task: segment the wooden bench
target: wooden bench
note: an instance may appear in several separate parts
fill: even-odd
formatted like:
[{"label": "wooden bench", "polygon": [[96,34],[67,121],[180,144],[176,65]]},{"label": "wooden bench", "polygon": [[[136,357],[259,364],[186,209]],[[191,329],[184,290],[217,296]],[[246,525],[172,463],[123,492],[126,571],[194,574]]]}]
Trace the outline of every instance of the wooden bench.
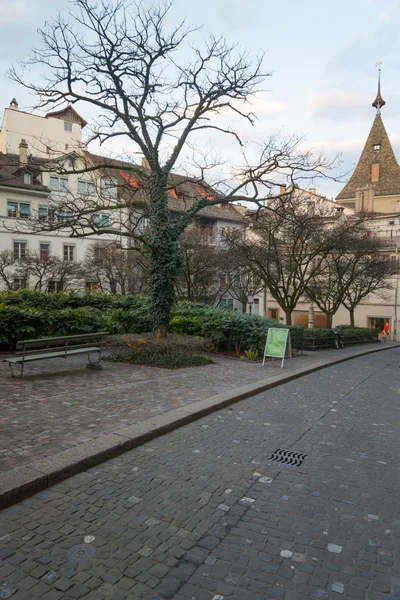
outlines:
[{"label": "wooden bench", "polygon": [[[87,354],[89,362],[87,368],[101,368],[101,359],[104,339],[109,334],[106,332],[97,333],[69,336],[25,340],[17,342],[15,356],[2,360],[9,363],[12,376],[22,378],[24,370],[25,363],[28,362],[53,358],[68,358],[66,357],[82,354]],[[13,374],[13,365],[20,365],[20,375]],[[92,361],[90,354],[97,353],[97,360]]]}]

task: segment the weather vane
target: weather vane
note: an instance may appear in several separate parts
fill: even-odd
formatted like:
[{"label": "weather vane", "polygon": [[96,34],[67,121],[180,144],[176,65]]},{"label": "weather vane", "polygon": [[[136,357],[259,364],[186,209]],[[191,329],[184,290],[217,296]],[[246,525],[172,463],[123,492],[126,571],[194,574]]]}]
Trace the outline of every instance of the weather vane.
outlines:
[{"label": "weather vane", "polygon": [[377,95],[375,100],[372,104],[372,106],[376,108],[377,112],[377,114],[380,114],[380,109],[386,104],[381,95],[380,84],[380,75],[382,62],[378,61],[375,66],[378,67],[378,90]]}]

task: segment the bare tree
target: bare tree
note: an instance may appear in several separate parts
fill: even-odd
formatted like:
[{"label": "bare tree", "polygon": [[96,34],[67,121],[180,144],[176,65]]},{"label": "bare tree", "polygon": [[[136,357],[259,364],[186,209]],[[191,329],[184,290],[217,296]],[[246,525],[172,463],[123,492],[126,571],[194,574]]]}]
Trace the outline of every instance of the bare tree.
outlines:
[{"label": "bare tree", "polygon": [[234,235],[229,241],[232,251],[237,254],[238,258],[267,288],[285,313],[287,325],[292,323],[292,313],[299,302],[305,295],[309,287],[323,276],[325,261],[330,253],[342,247],[350,234],[359,235],[363,227],[363,219],[357,218],[347,219],[341,211],[323,198],[294,189],[287,193],[285,198],[275,200],[271,209],[253,217],[250,232],[244,240]]},{"label": "bare tree", "polygon": [[98,289],[104,292],[119,293],[123,294],[144,292],[147,287],[147,274],[148,266],[145,254],[135,249],[126,249],[122,248],[115,242],[98,241],[92,244],[88,250],[83,265],[86,280],[93,283]]},{"label": "bare tree", "polygon": [[13,290],[15,287],[15,261],[13,252],[9,250],[4,250],[0,252],[0,278],[5,285],[7,290]]},{"label": "bare tree", "polygon": [[[260,91],[268,75],[262,68],[263,55],[253,57],[222,39],[210,36],[202,48],[196,48],[189,42],[194,30],[184,22],[171,27],[167,20],[171,3],[145,9],[126,0],[94,2],[90,0],[74,0],[75,10],[68,21],[61,16],[46,25],[40,32],[42,42],[40,50],[35,50],[30,63],[35,69],[34,81],[29,82],[25,71],[12,70],[12,77],[40,98],[39,107],[57,109],[67,102],[88,104],[98,111],[91,139],[104,143],[112,139],[129,139],[135,152],[142,154],[146,162],[147,171],[131,165],[129,171],[135,182],[133,186],[148,198],[150,230],[146,238],[149,256],[149,280],[154,324],[160,335],[165,334],[175,293],[175,287],[181,264],[179,241],[181,234],[199,211],[208,205],[228,203],[237,200],[250,200],[263,207],[263,198],[275,188],[277,174],[282,174],[291,182],[327,175],[332,163],[301,148],[301,139],[272,136],[249,154],[255,159],[246,158],[244,154],[245,145],[235,130],[228,126],[222,117],[233,115],[253,124],[254,120],[248,101],[256,91]],[[230,137],[242,152],[241,167],[229,170],[229,178],[223,177],[213,193],[202,193],[186,204],[178,218],[172,217],[169,205],[172,173],[194,136],[210,130]],[[109,233],[113,228],[100,228],[89,222],[88,232],[83,225],[90,212],[85,203],[75,203],[73,217],[70,221],[72,235],[88,235],[92,232]],[[89,161],[80,172],[101,170],[116,174],[122,167],[116,162],[105,159],[96,163]],[[194,180],[203,183],[210,164],[202,160]],[[132,208],[132,195],[113,204],[112,209]],[[127,227],[122,234],[140,239],[141,234]],[[92,212],[109,208],[110,202],[92,207]],[[41,78],[36,75],[38,65],[46,70]]]},{"label": "bare tree", "polygon": [[25,257],[17,263],[15,270],[16,275],[27,281],[32,282],[34,291],[35,290],[41,291],[47,288],[47,285],[50,280],[54,279],[60,269],[59,268],[60,259],[47,253],[40,255],[33,252],[26,252]]},{"label": "bare tree", "polygon": [[[346,302],[351,304],[355,302],[351,322],[354,327],[354,309],[363,298],[357,300],[361,289],[367,295],[373,291],[383,291],[389,289],[391,285],[389,280],[395,272],[392,261],[388,261],[381,253],[382,249],[380,239],[370,235],[370,232],[361,226],[343,233],[340,245],[330,251],[323,259],[320,272],[314,275],[307,285],[306,294],[320,309],[327,317],[327,326],[331,328],[333,318],[340,306]],[[371,289],[376,285],[376,289]]]},{"label": "bare tree", "polygon": [[379,297],[386,298],[388,291],[393,288],[393,279],[399,272],[399,264],[397,260],[394,260],[381,252],[374,251],[366,254],[354,265],[350,283],[345,292],[342,303],[349,312],[350,318],[350,324],[353,328],[355,325],[354,315],[356,307],[366,298],[372,293]]},{"label": "bare tree", "polygon": [[189,229],[182,234],[180,240],[180,247],[182,256],[181,265],[181,271],[176,284],[176,293],[178,298],[211,304],[218,303],[220,299],[229,289],[231,284],[227,277],[230,266],[227,250],[220,245],[215,236],[197,229]]},{"label": "bare tree", "polygon": [[235,265],[235,255],[231,253],[230,267],[231,271],[230,278],[230,284],[229,292],[230,296],[242,304],[242,311],[244,314],[247,310],[248,301],[250,296],[258,295],[265,287],[263,280],[250,269],[237,264]]}]

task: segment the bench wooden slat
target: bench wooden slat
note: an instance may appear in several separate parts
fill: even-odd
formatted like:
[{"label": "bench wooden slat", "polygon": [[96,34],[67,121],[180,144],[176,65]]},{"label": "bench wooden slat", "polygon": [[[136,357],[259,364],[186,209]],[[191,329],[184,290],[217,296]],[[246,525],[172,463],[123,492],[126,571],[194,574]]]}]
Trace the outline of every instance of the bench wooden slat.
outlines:
[{"label": "bench wooden slat", "polygon": [[58,344],[55,346],[49,346],[32,348],[28,350],[25,349],[16,351],[15,356],[21,356],[23,355],[28,356],[32,354],[49,353],[53,353],[59,351],[63,351],[63,352],[75,349],[82,349],[89,348],[95,345],[96,341],[92,340],[90,342],[86,343],[68,344],[67,349],[65,344],[62,345]]},{"label": "bench wooden slat", "polygon": [[55,352],[44,354],[30,355],[23,357],[17,357],[7,358],[2,362],[8,362],[14,364],[21,364],[19,363],[44,359],[62,357],[71,355],[84,354],[91,352],[97,352],[102,349],[99,347],[88,347],[84,349],[73,349],[66,351],[68,352],[63,351]]},{"label": "bench wooden slat", "polygon": [[108,336],[108,332],[99,332],[101,333],[85,334],[81,334],[73,336],[60,336],[54,337],[23,340],[18,341],[16,345],[16,349],[19,350],[24,347],[26,348],[36,346],[42,346],[46,344],[52,345],[50,344],[64,343],[68,342],[69,343],[85,339],[100,339]]}]

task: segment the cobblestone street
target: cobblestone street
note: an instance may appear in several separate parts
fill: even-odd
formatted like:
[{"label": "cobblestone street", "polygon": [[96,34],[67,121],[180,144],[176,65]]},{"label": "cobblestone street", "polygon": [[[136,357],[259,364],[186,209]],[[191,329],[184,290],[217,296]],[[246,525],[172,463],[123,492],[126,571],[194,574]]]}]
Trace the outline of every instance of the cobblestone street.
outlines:
[{"label": "cobblestone street", "polygon": [[[0,599],[84,600],[191,600],[340,599],[392,600],[400,598],[400,514],[399,503],[400,401],[400,348],[361,357],[295,380],[206,417],[72,478],[3,511],[0,518]],[[307,455],[300,466],[272,462],[269,458],[278,448]]]},{"label": "cobblestone street", "polygon": [[[24,379],[12,379],[7,364],[0,363],[0,472],[10,470],[70,448],[134,423],[140,422],[153,416],[246,384],[276,375],[281,370],[268,363],[262,368],[261,363],[251,363],[213,355],[214,365],[174,370],[118,363],[104,362],[104,371],[90,371],[85,368],[85,358],[79,357],[29,363]],[[338,357],[337,350],[327,350],[298,357],[293,361],[293,370],[328,359]],[[360,348],[350,347],[340,352],[340,356],[350,355]]]}]

